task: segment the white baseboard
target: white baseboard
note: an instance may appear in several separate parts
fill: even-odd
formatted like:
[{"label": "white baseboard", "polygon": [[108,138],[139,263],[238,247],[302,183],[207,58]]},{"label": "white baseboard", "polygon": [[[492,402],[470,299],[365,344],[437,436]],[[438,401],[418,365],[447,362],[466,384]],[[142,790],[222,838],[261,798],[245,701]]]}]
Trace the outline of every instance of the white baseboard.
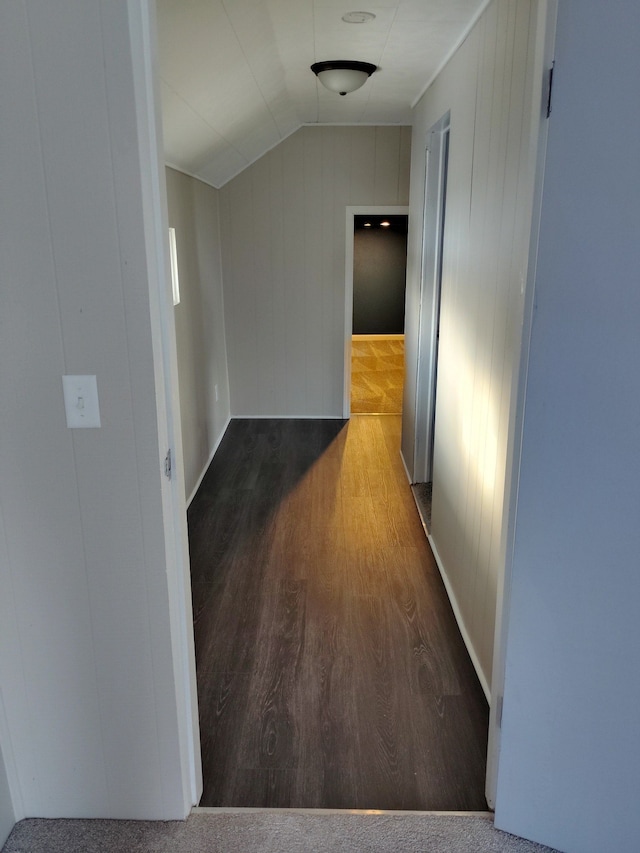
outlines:
[{"label": "white baseboard", "polygon": [[400,455],[400,456],[403,466],[409,485],[412,485],[413,482],[407,465],[404,456],[402,452],[402,450],[399,451]]},{"label": "white baseboard", "polygon": [[[434,541],[423,522],[424,529],[441,576],[459,629],[488,703],[491,704],[491,693],[487,679],[480,665],[479,659],[474,647],[467,629],[452,586],[450,582]],[[399,452],[407,478],[411,486],[412,482],[402,451]]]},{"label": "white baseboard", "polygon": [[431,535],[428,535],[428,540],[438,567],[460,631],[464,642],[479,680],[488,703],[491,705],[491,693],[487,679],[480,665],[479,659],[469,635],[460,609],[457,600],[443,564],[435,544]]},{"label": "white baseboard", "polygon": [[346,420],[341,413],[339,414],[311,415],[299,414],[267,414],[269,415],[259,414],[231,415],[231,420],[254,420],[265,419],[286,420],[290,419],[301,420]]},{"label": "white baseboard", "polygon": [[369,341],[392,340],[404,340],[404,332],[399,334],[352,334],[352,341]]},{"label": "white baseboard", "polygon": [[209,455],[208,459],[203,468],[194,488],[186,502],[186,506],[189,507],[195,496],[209,467],[230,423],[231,418],[228,418],[223,428],[220,432]]}]

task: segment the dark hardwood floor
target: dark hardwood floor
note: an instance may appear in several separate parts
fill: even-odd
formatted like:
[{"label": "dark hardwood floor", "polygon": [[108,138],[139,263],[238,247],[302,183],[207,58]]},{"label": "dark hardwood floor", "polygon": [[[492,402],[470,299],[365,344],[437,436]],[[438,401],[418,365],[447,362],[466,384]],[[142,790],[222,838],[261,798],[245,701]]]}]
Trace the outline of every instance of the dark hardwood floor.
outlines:
[{"label": "dark hardwood floor", "polygon": [[454,810],[485,810],[484,785],[488,707],[458,630],[419,518],[399,455],[400,416],[359,416],[347,422],[320,420],[233,420],[188,512],[204,786],[201,806],[226,806]]}]

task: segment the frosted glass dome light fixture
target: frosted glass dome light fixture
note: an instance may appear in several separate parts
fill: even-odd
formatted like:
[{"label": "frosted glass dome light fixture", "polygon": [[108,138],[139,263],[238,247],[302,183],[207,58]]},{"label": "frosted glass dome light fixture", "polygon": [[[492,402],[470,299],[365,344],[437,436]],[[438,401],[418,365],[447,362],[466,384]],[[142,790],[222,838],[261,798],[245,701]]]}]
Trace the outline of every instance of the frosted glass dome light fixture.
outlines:
[{"label": "frosted glass dome light fixture", "polygon": [[377,70],[377,66],[366,62],[344,60],[316,62],[310,67],[324,87],[343,96],[360,88],[373,73]]}]

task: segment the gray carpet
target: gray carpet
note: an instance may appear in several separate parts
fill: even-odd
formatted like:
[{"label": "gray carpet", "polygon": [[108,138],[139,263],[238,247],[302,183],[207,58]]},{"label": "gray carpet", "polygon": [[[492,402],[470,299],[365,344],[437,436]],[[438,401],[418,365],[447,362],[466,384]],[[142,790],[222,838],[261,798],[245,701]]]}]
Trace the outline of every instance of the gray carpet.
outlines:
[{"label": "gray carpet", "polygon": [[427,483],[420,483],[412,484],[411,487],[418,510],[423,524],[430,533],[431,529],[432,488],[431,481]]},{"label": "gray carpet", "polygon": [[26,819],[15,826],[3,849],[3,853],[141,853],[281,853],[328,853],[332,851],[360,851],[368,853],[490,853],[541,853],[550,849],[495,830],[490,817],[449,815],[321,813],[271,811],[251,812],[246,810],[238,813],[194,813],[184,822],[161,822],[94,820],[60,820]]}]

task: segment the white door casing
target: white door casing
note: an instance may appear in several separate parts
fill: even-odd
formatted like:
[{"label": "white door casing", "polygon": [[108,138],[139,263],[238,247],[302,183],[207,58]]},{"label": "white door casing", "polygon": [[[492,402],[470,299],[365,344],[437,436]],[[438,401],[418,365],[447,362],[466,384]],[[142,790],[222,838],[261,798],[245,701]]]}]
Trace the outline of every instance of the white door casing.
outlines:
[{"label": "white door casing", "polygon": [[202,772],[200,746],[189,562],[176,346],[168,239],[168,218],[158,79],[157,47],[154,0],[128,0],[130,31],[135,83],[146,245],[150,282],[150,306],[154,361],[159,447],[162,451],[159,463],[165,474],[162,478],[162,493],[173,659],[183,782],[185,816],[199,800],[202,790]]},{"label": "white door casing", "polygon": [[512,394],[511,428],[506,467],[505,510],[501,548],[501,557],[504,567],[498,578],[496,616],[492,677],[492,700],[490,709],[489,734],[485,794],[490,808],[495,808],[496,800],[506,653],[508,640],[507,629],[510,601],[510,578],[514,544],[522,436],[526,390],[529,345],[534,308],[534,290],[548,126],[547,113],[549,98],[550,72],[553,65],[557,11],[557,0],[548,0],[538,7],[538,50],[533,78],[538,80],[541,92],[540,100],[534,102],[536,113],[531,124],[531,140],[536,152],[533,202],[529,242],[529,257],[525,280],[522,284],[524,297],[520,365],[514,376],[515,387]]},{"label": "white door casing", "polygon": [[429,135],[429,145],[426,151],[424,220],[423,231],[420,294],[417,373],[416,378],[416,398],[413,478],[415,482],[432,482],[433,447],[435,424],[438,336],[440,301],[442,278],[442,253],[445,223],[446,185],[450,116],[448,112],[431,128]]},{"label": "white door casing", "polygon": [[346,206],[345,260],[345,327],[344,350],[343,418],[348,419],[350,415],[351,367],[351,347],[353,323],[353,294],[354,250],[354,227],[355,217],[361,215],[380,216],[409,215],[409,206],[380,205],[382,206]]}]

